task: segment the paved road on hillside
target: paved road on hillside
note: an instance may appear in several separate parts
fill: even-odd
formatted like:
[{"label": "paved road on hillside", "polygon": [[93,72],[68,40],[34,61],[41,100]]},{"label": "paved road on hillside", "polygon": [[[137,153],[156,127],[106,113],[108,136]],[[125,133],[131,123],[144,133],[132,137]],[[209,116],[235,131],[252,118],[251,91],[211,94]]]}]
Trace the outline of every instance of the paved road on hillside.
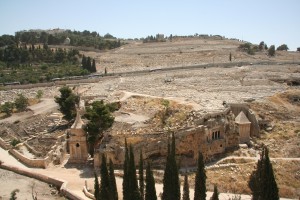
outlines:
[{"label": "paved road on hillside", "polygon": [[[256,65],[287,65],[296,64],[300,65],[300,61],[287,61],[283,62],[279,61],[273,62],[275,61],[261,61],[257,62],[236,62],[216,63],[204,64],[200,64],[185,66],[180,66],[162,67],[158,67],[148,70],[139,70],[122,72],[106,73],[108,74],[104,77],[100,77],[103,75],[93,75],[84,77],[81,79],[75,80],[71,80],[55,81],[55,85],[62,85],[71,84],[99,82],[99,80],[106,78],[108,78],[114,76],[134,76],[143,75],[151,73],[158,73],[164,71],[174,71],[185,70],[202,69],[214,67],[220,67],[227,68],[239,66]],[[20,85],[6,86],[3,88],[10,89],[34,88],[36,84],[31,84],[29,85]],[[54,82],[50,82],[49,81],[48,86],[53,86]]]}]

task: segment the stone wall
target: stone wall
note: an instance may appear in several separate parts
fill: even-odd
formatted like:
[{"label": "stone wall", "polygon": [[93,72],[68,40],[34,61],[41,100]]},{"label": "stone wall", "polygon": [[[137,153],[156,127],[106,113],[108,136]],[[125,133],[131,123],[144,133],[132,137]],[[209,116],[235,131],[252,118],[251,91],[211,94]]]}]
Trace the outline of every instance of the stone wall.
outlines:
[{"label": "stone wall", "polygon": [[30,167],[41,168],[46,168],[48,164],[48,163],[45,161],[50,159],[30,159],[26,157],[22,154],[16,150],[14,149],[10,149],[9,152],[11,154],[17,159],[24,164]]},{"label": "stone wall", "polygon": [[0,137],[0,147],[6,150],[10,149],[9,148],[9,147],[4,140]]},{"label": "stone wall", "polygon": [[60,188],[60,192],[61,194],[69,199],[76,200],[84,200],[84,199],[80,197],[73,192],[69,189],[67,187],[67,182],[63,180],[56,178],[37,173],[24,169],[7,165],[3,163],[1,165],[0,163],[0,168],[14,172],[19,174],[22,175],[39,180],[49,184],[55,185],[56,187]]},{"label": "stone wall", "polygon": [[[65,157],[66,153],[66,139],[64,135],[57,138],[57,141],[54,146],[52,146],[50,151],[47,154],[45,158],[36,159],[32,159],[28,158],[16,150],[14,149],[9,149],[9,153],[15,157],[17,159],[24,164],[29,167],[40,168],[46,168],[52,161],[54,164],[58,164],[62,163]],[[39,152],[35,151],[31,146],[25,143],[24,143],[26,147],[29,147],[29,151],[35,155],[39,155]]]}]

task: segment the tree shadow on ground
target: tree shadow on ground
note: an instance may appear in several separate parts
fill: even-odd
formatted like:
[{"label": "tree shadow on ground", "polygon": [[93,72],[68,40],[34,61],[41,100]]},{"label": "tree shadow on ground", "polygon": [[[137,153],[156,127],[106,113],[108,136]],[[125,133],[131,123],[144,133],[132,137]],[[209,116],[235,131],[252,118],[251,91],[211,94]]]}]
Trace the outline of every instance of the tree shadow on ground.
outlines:
[{"label": "tree shadow on ground", "polygon": [[78,175],[82,178],[90,178],[94,177],[94,173],[95,169],[94,170],[93,162],[91,161],[87,161],[86,163],[76,164],[67,162],[64,166],[64,168],[68,169],[75,168],[79,170],[80,170],[80,175]]}]

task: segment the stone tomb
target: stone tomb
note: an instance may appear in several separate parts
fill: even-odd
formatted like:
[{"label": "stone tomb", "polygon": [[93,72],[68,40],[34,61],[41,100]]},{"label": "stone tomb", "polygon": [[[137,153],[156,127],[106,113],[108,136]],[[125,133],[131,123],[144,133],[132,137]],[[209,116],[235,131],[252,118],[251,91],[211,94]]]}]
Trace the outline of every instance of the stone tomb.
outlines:
[{"label": "stone tomb", "polygon": [[83,131],[83,126],[84,124],[78,111],[77,114],[76,119],[74,123],[69,131],[70,135],[69,139],[69,143],[70,157],[68,162],[71,163],[86,163],[86,162],[88,158],[88,152],[87,147],[86,134],[84,130]]},{"label": "stone tomb", "polygon": [[235,118],[235,122],[238,126],[239,140],[240,145],[242,143],[249,143],[250,141],[250,129],[251,123],[246,116],[242,110],[237,117]]}]

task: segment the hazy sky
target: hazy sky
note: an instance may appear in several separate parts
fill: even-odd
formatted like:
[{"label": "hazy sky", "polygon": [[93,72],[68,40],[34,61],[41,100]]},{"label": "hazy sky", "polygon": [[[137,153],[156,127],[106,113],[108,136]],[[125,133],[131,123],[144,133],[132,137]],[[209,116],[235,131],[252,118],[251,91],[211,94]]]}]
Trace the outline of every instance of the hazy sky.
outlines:
[{"label": "hazy sky", "polygon": [[137,0],[105,0],[80,0],[0,0],[0,35],[5,34],[13,34],[17,31],[21,30],[36,29],[49,29],[58,28],[84,31],[82,30],[97,31],[102,35],[109,33],[120,38],[137,38],[144,37],[158,33],[162,33],[168,36],[171,34],[176,35],[192,35],[196,33],[203,34],[216,34],[231,38],[236,38],[255,43],[263,41],[269,46],[273,44],[277,46],[284,43],[292,50],[296,50],[300,45],[300,0],[198,0],[153,0],[149,1]]}]

